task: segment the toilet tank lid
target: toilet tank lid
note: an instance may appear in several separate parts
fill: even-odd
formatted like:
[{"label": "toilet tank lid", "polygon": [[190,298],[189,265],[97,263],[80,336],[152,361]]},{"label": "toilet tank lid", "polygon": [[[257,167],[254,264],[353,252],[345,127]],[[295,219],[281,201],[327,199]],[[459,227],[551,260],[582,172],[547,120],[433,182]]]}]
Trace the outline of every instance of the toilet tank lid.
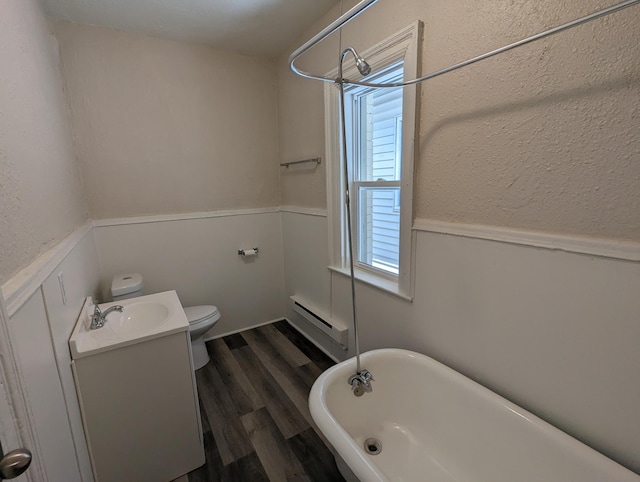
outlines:
[{"label": "toilet tank lid", "polygon": [[111,292],[112,296],[119,296],[131,293],[143,289],[143,281],[142,276],[138,273],[126,273],[113,276],[111,287]]},{"label": "toilet tank lid", "polygon": [[216,306],[208,305],[200,305],[198,306],[185,307],[184,311],[189,323],[193,323],[204,319],[212,317],[219,316],[218,308]]}]

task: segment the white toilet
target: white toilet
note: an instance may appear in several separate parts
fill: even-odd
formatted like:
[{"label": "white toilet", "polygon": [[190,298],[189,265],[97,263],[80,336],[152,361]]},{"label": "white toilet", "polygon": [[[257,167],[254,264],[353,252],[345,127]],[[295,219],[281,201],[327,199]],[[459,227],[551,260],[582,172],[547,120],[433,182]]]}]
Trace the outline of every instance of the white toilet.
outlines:
[{"label": "white toilet", "polygon": [[[216,306],[208,305],[199,305],[201,306],[183,307],[184,311],[189,323],[189,327],[194,365],[195,370],[202,368],[208,363],[210,359],[202,335],[217,323],[221,316],[219,311]],[[141,275],[137,273],[115,275],[112,280],[111,293],[114,301],[138,297],[143,295],[143,280]]]}]

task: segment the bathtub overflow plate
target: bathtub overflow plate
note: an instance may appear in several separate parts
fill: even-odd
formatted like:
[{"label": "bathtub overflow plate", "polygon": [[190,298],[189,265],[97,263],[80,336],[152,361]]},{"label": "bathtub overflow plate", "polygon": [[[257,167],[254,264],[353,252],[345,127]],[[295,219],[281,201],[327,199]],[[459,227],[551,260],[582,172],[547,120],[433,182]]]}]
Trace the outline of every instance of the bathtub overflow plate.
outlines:
[{"label": "bathtub overflow plate", "polygon": [[364,448],[367,453],[371,455],[376,455],[380,453],[382,449],[382,445],[380,441],[378,439],[374,438],[369,438],[365,440],[364,444]]}]

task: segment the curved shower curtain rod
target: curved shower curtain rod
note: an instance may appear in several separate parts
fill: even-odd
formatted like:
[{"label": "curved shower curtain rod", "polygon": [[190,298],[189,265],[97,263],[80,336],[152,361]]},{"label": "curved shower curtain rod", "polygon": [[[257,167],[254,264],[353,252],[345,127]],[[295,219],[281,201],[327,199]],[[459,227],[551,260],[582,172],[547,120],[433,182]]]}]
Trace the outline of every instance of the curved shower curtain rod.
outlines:
[{"label": "curved shower curtain rod", "polygon": [[289,66],[294,73],[306,78],[328,82],[345,83],[370,87],[398,87],[416,84],[480,61],[515,48],[563,31],[629,7],[640,2],[640,0],[627,0],[585,16],[539,33],[521,40],[445,68],[415,79],[396,83],[377,83],[335,78],[312,74],[298,69],[295,65],[295,61],[304,53],[320,42],[378,1],[379,0],[363,0],[334,21],[292,53],[289,58]]}]

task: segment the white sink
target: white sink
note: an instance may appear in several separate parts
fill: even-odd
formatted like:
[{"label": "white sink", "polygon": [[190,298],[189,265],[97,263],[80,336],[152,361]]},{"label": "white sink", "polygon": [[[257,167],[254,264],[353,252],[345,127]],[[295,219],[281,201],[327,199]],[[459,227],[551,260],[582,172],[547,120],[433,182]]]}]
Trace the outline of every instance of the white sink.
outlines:
[{"label": "white sink", "polygon": [[148,300],[143,300],[128,304],[122,312],[113,311],[107,316],[104,328],[110,329],[119,334],[136,333],[146,332],[163,325],[167,322],[170,311],[166,305],[160,302]]},{"label": "white sink", "polygon": [[90,330],[91,316],[94,310],[94,305],[91,297],[87,299],[70,338],[69,343],[73,359],[76,359],[182,331],[188,331],[189,324],[175,290],[110,303],[98,304],[99,308],[104,312],[111,307],[117,305],[123,306],[123,312],[113,311],[106,316],[104,327],[94,330]]}]

